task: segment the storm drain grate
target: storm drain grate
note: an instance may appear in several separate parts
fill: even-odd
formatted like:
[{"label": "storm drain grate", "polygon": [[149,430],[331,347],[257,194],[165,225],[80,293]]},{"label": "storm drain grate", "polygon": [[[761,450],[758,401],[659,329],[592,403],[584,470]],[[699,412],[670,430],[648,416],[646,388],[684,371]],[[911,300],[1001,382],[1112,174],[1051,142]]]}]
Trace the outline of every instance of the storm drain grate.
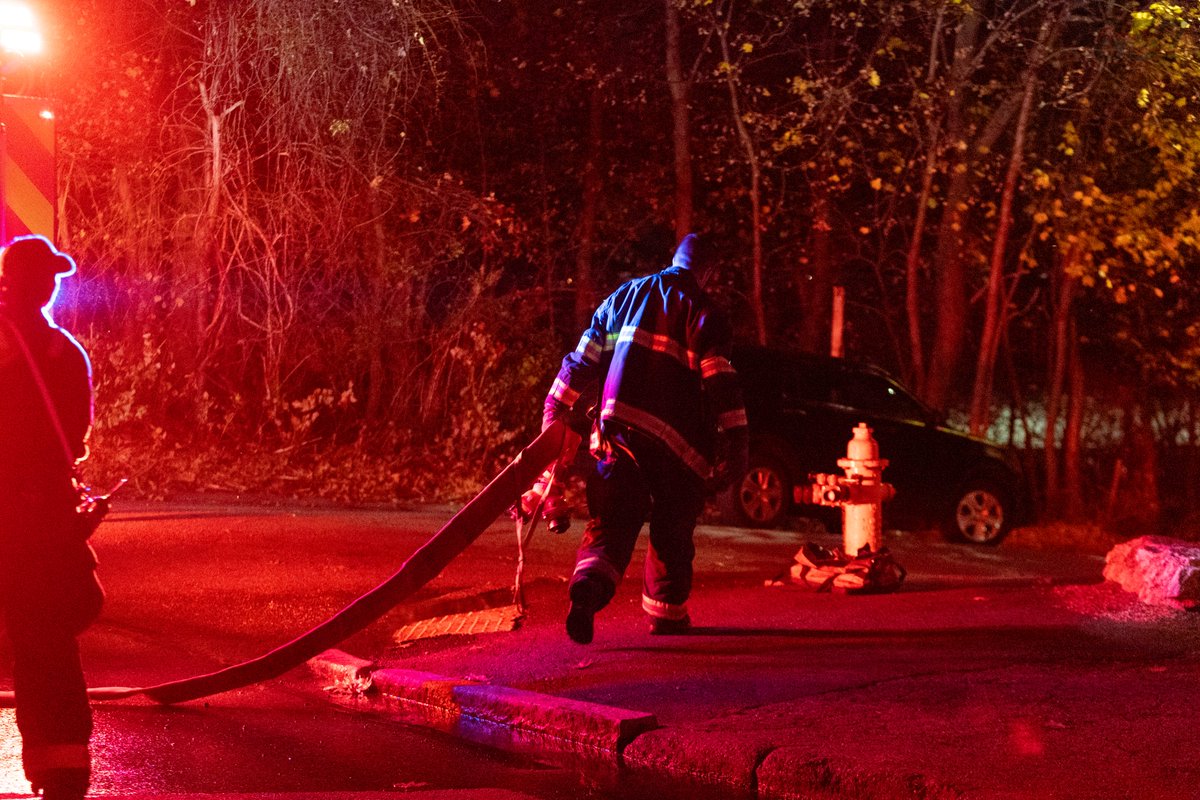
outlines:
[{"label": "storm drain grate", "polygon": [[485,609],[436,617],[406,624],[393,634],[393,639],[397,644],[431,637],[454,635],[472,635],[513,631],[521,616],[516,605],[502,607]]}]

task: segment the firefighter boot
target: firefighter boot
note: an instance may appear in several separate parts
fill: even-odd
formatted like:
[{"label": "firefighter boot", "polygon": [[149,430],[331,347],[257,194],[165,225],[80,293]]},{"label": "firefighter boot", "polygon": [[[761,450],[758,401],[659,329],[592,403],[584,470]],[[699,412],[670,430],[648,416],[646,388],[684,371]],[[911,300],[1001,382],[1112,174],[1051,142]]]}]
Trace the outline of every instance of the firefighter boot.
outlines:
[{"label": "firefighter boot", "polygon": [[569,638],[580,644],[588,644],[592,642],[594,634],[594,615],[602,607],[604,594],[602,587],[595,580],[584,578],[573,583],[568,591],[571,603],[566,620],[566,628]]},{"label": "firefighter boot", "polygon": [[657,617],[650,617],[650,629],[649,631],[651,635],[684,635],[691,631],[692,624],[689,616],[685,614],[682,618],[676,619]]},{"label": "firefighter boot", "polygon": [[83,800],[86,796],[90,778],[89,770],[77,768],[57,768],[47,770],[31,779],[31,783],[35,794],[39,793],[44,800]]}]

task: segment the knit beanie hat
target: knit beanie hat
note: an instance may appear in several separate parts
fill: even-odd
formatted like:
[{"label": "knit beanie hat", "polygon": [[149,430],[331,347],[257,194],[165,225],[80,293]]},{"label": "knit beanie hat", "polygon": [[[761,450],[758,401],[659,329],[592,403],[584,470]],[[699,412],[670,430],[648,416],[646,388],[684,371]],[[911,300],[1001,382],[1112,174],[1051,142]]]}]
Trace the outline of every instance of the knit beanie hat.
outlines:
[{"label": "knit beanie hat", "polygon": [[689,233],[679,243],[672,260],[672,266],[681,267],[687,269],[696,269],[702,266],[702,249],[701,242],[697,234]]}]

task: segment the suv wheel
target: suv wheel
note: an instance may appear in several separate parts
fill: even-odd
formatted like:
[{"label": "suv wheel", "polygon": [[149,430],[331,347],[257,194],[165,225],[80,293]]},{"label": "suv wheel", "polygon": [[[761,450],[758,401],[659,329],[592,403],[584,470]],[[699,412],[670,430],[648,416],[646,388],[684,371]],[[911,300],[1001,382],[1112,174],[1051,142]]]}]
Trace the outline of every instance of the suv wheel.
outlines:
[{"label": "suv wheel", "polygon": [[773,460],[761,457],[752,458],[750,470],[728,490],[722,493],[718,499],[722,518],[732,524],[750,527],[775,527],[783,521],[791,505],[792,484],[786,470]]},{"label": "suv wheel", "polygon": [[985,545],[997,545],[1010,531],[1012,510],[1009,495],[1004,489],[991,482],[981,481],[966,485],[957,495],[957,499],[950,510],[945,526],[948,539],[954,541]]}]

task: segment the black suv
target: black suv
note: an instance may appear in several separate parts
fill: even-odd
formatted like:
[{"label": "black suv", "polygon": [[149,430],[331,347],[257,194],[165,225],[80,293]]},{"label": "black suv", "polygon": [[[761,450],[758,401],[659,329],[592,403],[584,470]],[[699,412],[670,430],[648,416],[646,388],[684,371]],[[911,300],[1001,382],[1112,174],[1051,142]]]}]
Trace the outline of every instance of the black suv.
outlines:
[{"label": "black suv", "polygon": [[829,509],[800,505],[795,496],[811,472],[843,474],[837,466],[857,424],[865,421],[879,444],[881,457],[889,461],[882,478],[896,488],[896,497],[884,506],[885,525],[894,526],[939,526],[951,540],[982,544],[996,544],[1029,513],[1028,495],[1017,462],[996,444],[942,427],[937,416],[882,370],[852,362],[760,347],[735,348],[732,360],[743,385],[751,436],[750,471],[717,499],[724,521],[754,527],[776,527],[791,513],[828,519]]}]

